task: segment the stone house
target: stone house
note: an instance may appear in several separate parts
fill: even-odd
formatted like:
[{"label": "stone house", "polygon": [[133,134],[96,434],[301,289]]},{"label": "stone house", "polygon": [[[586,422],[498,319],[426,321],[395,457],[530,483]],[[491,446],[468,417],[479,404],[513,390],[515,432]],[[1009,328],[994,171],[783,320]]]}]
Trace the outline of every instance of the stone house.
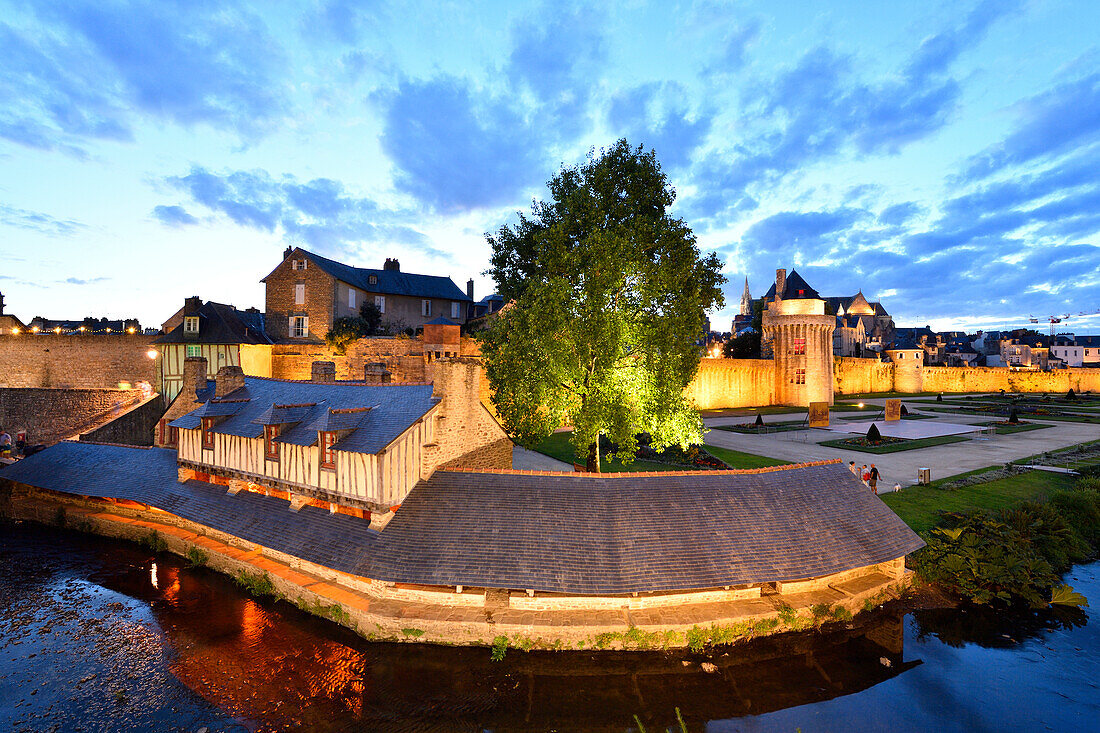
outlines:
[{"label": "stone house", "polygon": [[402,273],[397,259],[387,259],[382,269],[360,268],[337,262],[299,248],[287,248],[281,263],[261,281],[266,285],[266,316],[267,332],[277,343],[321,342],[339,317],[357,317],[364,302],[374,303],[382,313],[382,323],[393,330],[418,327],[440,316],[463,325],[469,318],[473,284],[471,279],[464,293],[449,277]]},{"label": "stone house", "polygon": [[1045,370],[1049,368],[1050,349],[1039,343],[1031,344],[1019,339],[1001,339],[999,346],[999,350],[1002,363],[1009,368],[1034,369]]},{"label": "stone house", "polygon": [[206,360],[208,371],[204,378],[214,379],[219,369],[225,366],[241,367],[246,374],[258,376],[272,376],[272,340],[266,335],[264,314],[254,308],[241,311],[232,306],[209,301],[204,304],[197,295],[185,299],[184,306],[163,324],[164,334],[154,341],[158,362],[159,383],[156,388],[164,396],[166,403],[171,404],[183,387],[185,360],[189,357],[201,357]]}]

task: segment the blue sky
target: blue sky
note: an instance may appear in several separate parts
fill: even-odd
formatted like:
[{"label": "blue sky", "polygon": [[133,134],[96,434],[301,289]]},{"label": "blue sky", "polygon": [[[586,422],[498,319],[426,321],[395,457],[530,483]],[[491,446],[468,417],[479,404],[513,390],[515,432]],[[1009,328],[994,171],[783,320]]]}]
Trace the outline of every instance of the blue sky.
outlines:
[{"label": "blue sky", "polygon": [[1025,325],[1029,316],[1072,313],[1067,330],[1097,332],[1100,292],[1100,2],[1043,0],[976,2],[631,2],[603,8],[551,3],[356,2],[333,0],[236,4],[215,0],[0,2],[0,286],[10,311],[22,317],[138,316],[145,325],[160,323],[191,294],[244,307],[264,304],[260,279],[277,264],[287,243],[355,264],[379,267],[386,257],[399,257],[404,270],[475,279],[478,298],[492,291],[484,233],[514,220],[559,168],[620,137],[654,148],[679,196],[674,209],[726,263],[727,308],[712,316],[721,327],[736,310],[745,275],[757,297],[768,287],[776,267],[796,268],[824,295],[863,293],[883,301],[900,325],[966,328]]}]

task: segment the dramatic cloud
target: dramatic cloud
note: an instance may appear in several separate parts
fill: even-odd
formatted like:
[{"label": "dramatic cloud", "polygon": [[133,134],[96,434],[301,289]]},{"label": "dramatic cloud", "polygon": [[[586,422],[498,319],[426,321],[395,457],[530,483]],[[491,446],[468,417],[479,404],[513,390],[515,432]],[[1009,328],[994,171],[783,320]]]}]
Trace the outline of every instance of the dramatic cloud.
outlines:
[{"label": "dramatic cloud", "polygon": [[669,168],[681,167],[689,163],[691,154],[704,140],[713,122],[709,113],[693,115],[688,108],[686,91],[681,85],[672,83],[649,83],[625,90],[612,98],[609,114],[609,124],[617,137],[625,137],[633,144],[641,144],[656,151],[658,159]]},{"label": "dramatic cloud", "polygon": [[58,219],[47,214],[12,207],[0,204],[0,224],[39,232],[51,236],[70,236],[86,229],[85,225],[77,221]]},{"label": "dramatic cloud", "polygon": [[112,278],[106,277],[99,277],[84,279],[71,277],[59,282],[64,284],[77,285],[86,285],[93,284],[110,280]]},{"label": "dramatic cloud", "polygon": [[388,101],[382,138],[383,148],[399,169],[396,182],[400,188],[440,211],[447,212],[513,203],[522,189],[540,181],[544,167],[541,160],[542,132],[531,128],[509,100],[489,97],[473,88],[469,81],[449,76],[442,76],[431,80],[402,82]]},{"label": "dramatic cloud", "polygon": [[43,149],[59,148],[78,153],[87,139],[131,140],[137,113],[189,126],[200,123],[231,131],[246,139],[265,133],[286,110],[278,75],[284,70],[282,54],[260,18],[251,11],[210,2],[137,4],[123,1],[50,3],[37,8],[38,17],[23,27],[0,23],[0,47],[4,48],[4,73],[0,75],[0,135],[17,143]]},{"label": "dramatic cloud", "polygon": [[[275,180],[265,170],[215,173],[196,165],[187,175],[166,178],[168,185],[189,195],[194,203],[225,216],[238,225],[269,232],[281,230],[287,239],[323,252],[338,254],[353,245],[364,243],[401,243],[431,254],[442,254],[427,244],[424,236],[409,226],[410,214],[382,207],[370,199],[355,196],[346,190],[342,183],[328,179],[316,179],[303,182],[290,175]],[[179,206],[161,206],[154,210],[154,216],[169,225],[178,225],[180,216],[191,216]]]}]

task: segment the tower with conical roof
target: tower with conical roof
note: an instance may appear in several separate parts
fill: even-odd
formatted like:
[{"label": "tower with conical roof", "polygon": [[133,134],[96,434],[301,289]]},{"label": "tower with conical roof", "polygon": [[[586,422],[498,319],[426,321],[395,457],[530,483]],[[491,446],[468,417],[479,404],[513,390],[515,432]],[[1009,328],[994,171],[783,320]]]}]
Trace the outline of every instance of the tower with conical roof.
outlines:
[{"label": "tower with conical roof", "polygon": [[836,317],[825,313],[825,300],[794,271],[788,276],[785,269],[777,269],[776,282],[766,295],[762,317],[763,339],[772,343],[775,371],[775,403],[784,405],[805,406],[812,402],[833,403],[834,369],[832,348]]},{"label": "tower with conical roof", "polygon": [[749,288],[748,280],[746,275],[744,290],[741,297],[740,308],[739,314],[743,316],[752,316],[752,300]]}]

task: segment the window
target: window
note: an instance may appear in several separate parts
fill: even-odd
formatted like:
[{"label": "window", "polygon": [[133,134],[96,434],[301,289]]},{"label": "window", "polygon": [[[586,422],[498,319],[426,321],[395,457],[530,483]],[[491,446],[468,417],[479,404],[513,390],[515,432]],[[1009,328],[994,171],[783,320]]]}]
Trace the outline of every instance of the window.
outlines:
[{"label": "window", "polygon": [[212,431],[214,424],[214,418],[208,417],[203,417],[201,420],[201,430],[202,448],[207,449],[213,449],[214,445],[214,437]]},{"label": "window", "polygon": [[356,307],[356,294],[355,289],[349,288],[348,293],[348,307],[354,310]]},{"label": "window", "polygon": [[795,373],[794,384],[805,384],[806,376],[806,369],[796,369]]},{"label": "window", "polygon": [[321,432],[319,442],[321,450],[321,467],[335,469],[335,458],[333,448],[336,441],[336,433],[332,432]]},{"label": "window", "polygon": [[460,302],[451,302],[451,319],[460,319]]},{"label": "window", "polygon": [[295,287],[295,301],[294,301],[296,305],[303,305],[305,302],[305,284],[296,284]]},{"label": "window", "polygon": [[803,289],[799,289],[797,292],[800,297],[805,295],[805,290]]},{"label": "window", "polygon": [[369,275],[368,278],[368,283],[371,285],[376,285],[378,281],[378,279],[376,275]]},{"label": "window", "polygon": [[193,334],[199,333],[199,316],[186,316],[184,319],[184,333]]},{"label": "window", "polygon": [[422,316],[432,316],[431,300],[424,299],[426,300],[422,300]]},{"label": "window", "polygon": [[291,316],[290,321],[290,336],[296,338],[304,338],[308,336],[308,316]]},{"label": "window", "polygon": [[186,357],[197,357],[201,356],[201,347],[197,345],[186,345]]},{"label": "window", "polygon": [[806,353],[805,338],[793,338],[790,353],[797,355],[803,355]]},{"label": "window", "polygon": [[278,434],[279,425],[264,425],[264,448],[265,458],[272,460],[278,460],[278,447],[274,441]]},{"label": "window", "polygon": [[292,270],[307,270],[307,260],[292,260]]},{"label": "window", "polygon": [[378,308],[381,314],[385,314],[386,310],[386,303],[385,296],[379,295],[375,295],[375,304]]},{"label": "window", "polygon": [[176,447],[178,444],[178,428],[173,426],[168,426],[168,440],[167,444],[171,447]]}]

